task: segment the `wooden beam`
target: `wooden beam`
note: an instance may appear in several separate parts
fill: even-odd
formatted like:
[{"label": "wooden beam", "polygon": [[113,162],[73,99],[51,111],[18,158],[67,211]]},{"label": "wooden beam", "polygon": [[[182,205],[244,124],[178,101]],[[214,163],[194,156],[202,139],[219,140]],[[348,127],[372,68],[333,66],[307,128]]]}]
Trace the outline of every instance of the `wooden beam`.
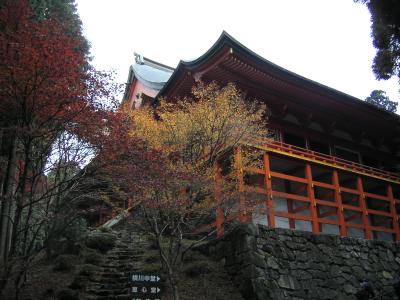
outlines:
[{"label": "wooden beam", "polygon": [[275,220],[274,208],[273,205],[272,184],[271,176],[270,163],[269,153],[265,152],[263,156],[263,161],[265,173],[264,182],[265,180],[266,195],[267,197],[266,202],[268,218],[268,226],[272,227],[273,229],[276,225]]},{"label": "wooden beam", "polygon": [[239,194],[239,221],[243,223],[247,222],[248,221],[247,216],[246,206],[246,202],[244,194],[244,189],[243,172],[242,159],[241,150],[240,146],[235,149],[235,160],[237,171],[236,169],[237,175],[237,186]]},{"label": "wooden beam", "polygon": [[397,215],[396,206],[394,198],[393,191],[391,184],[388,184],[387,187],[387,193],[390,203],[390,211],[392,219],[392,227],[395,231],[395,239],[396,241],[400,241],[400,235],[399,220],[399,216]]},{"label": "wooden beam", "polygon": [[344,215],[344,209],[342,201],[341,193],[341,189],[339,183],[339,179],[338,172],[337,170],[333,170],[332,177],[332,183],[334,187],[334,194],[335,202],[337,203],[338,207],[337,211],[339,223],[340,236],[344,237],[345,236],[347,235],[347,231],[346,226]]},{"label": "wooden beam", "polygon": [[[294,213],[293,208],[293,200],[289,199],[286,200],[287,204],[287,208],[289,213]],[[292,193],[291,186],[291,182],[289,181],[285,181],[284,187],[285,185],[285,191],[288,193]],[[291,229],[295,229],[295,220],[290,218],[289,219],[289,228]]]},{"label": "wooden beam", "polygon": [[367,209],[366,204],[365,197],[363,189],[363,185],[361,177],[357,176],[357,189],[359,193],[359,203],[362,213],[362,217],[364,233],[366,239],[372,239],[372,234],[371,227],[369,223],[369,218]]},{"label": "wooden beam", "polygon": [[305,167],[305,173],[307,181],[307,193],[311,203],[310,202],[310,206],[312,225],[312,229],[313,233],[317,234],[320,233],[320,228],[319,228],[317,211],[316,207],[317,205],[315,200],[313,182],[312,175],[311,166],[308,162]]}]

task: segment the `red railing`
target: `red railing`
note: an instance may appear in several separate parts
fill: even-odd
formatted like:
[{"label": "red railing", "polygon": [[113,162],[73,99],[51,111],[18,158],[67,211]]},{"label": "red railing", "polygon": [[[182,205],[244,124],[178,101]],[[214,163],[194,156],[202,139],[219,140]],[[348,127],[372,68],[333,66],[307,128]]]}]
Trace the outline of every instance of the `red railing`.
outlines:
[{"label": "red railing", "polygon": [[[324,233],[324,224],[337,225],[340,236],[348,236],[351,229],[363,230],[363,236],[367,239],[380,238],[379,233],[391,234],[395,240],[400,241],[400,196],[400,176],[395,174],[328,155],[279,142],[255,138],[246,141],[244,145],[248,147],[254,147],[262,151],[262,166],[254,167],[243,165],[240,147],[235,150],[235,163],[237,170],[237,191],[239,192],[237,218],[241,222],[250,222],[254,213],[265,216],[264,221],[271,227],[278,227],[277,218],[286,218],[291,229],[297,229],[296,221],[308,221],[314,234]],[[296,165],[295,172],[271,169],[271,164],[278,156],[288,156],[304,163]],[[217,220],[213,225],[217,227],[218,236],[222,235],[224,230],[225,217],[218,213],[218,205],[221,201],[222,196],[217,187],[216,199],[217,203]],[[320,164],[328,167],[325,173],[325,180],[330,179],[321,183],[313,174],[312,164]],[[367,177],[378,179],[379,185],[375,185],[380,191],[372,189]],[[340,180],[342,175],[339,170],[344,170],[350,172],[346,177],[345,184]],[[220,179],[216,181],[216,186],[221,179],[217,172],[216,177]],[[299,172],[300,165],[304,167],[304,172]]]},{"label": "red railing", "polygon": [[400,183],[400,176],[390,172],[364,165],[329,155],[317,152],[303,148],[280,142],[258,137],[253,137],[246,140],[245,143],[252,146],[268,151],[277,153],[313,162],[314,163],[325,165],[339,169],[364,175],[395,183]]}]

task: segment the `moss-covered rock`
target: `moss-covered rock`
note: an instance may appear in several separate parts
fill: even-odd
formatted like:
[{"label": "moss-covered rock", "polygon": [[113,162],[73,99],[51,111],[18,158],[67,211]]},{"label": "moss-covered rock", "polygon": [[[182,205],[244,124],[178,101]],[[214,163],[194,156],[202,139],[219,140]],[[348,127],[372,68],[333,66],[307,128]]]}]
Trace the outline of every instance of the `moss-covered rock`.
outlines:
[{"label": "moss-covered rock", "polygon": [[116,238],[115,234],[99,232],[95,232],[90,234],[89,234],[86,239],[85,243],[87,247],[97,250],[101,252],[106,252],[111,249],[115,246]]}]

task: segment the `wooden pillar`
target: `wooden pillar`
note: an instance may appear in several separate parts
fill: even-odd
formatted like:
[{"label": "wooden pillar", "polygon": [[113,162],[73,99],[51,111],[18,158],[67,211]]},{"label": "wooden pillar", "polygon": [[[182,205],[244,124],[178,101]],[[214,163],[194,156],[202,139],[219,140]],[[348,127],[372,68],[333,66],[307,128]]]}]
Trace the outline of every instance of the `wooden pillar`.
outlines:
[{"label": "wooden pillar", "polygon": [[224,235],[224,226],[223,228],[224,220],[224,214],[221,206],[222,202],[222,193],[221,189],[222,185],[222,178],[221,173],[220,166],[218,162],[216,162],[214,168],[214,176],[215,176],[214,180],[215,188],[214,192],[215,194],[215,199],[217,203],[216,210],[216,223],[217,237],[220,237]]},{"label": "wooden pillar", "polygon": [[248,221],[246,207],[246,201],[244,195],[244,189],[243,172],[242,159],[241,150],[240,146],[235,149],[235,161],[237,170],[237,187],[239,194],[239,220],[242,224]]},{"label": "wooden pillar", "polygon": [[[289,213],[293,213],[294,209],[293,202],[291,199],[287,199],[287,208]],[[289,228],[291,229],[295,229],[295,219],[289,218]]]},{"label": "wooden pillar", "polygon": [[341,195],[340,186],[338,172],[337,170],[333,170],[332,179],[332,184],[334,185],[335,191],[334,189],[334,194],[335,202],[338,204],[337,213],[339,224],[340,237],[345,237],[347,234],[347,230],[345,222],[344,214],[344,210]]},{"label": "wooden pillar", "polygon": [[313,183],[312,176],[311,165],[307,162],[305,168],[305,173],[307,181],[307,191],[308,197],[310,200],[310,209],[312,221],[312,232],[316,234],[321,232],[319,227],[316,203],[315,199]]},{"label": "wooden pillar", "polygon": [[357,189],[359,193],[359,201],[360,207],[362,210],[362,220],[364,228],[364,235],[366,239],[372,239],[372,233],[369,222],[369,218],[366,203],[362,180],[358,175],[357,180]]},{"label": "wooden pillar", "polygon": [[[287,208],[289,213],[293,213],[294,209],[293,200],[289,199],[287,199]],[[290,181],[285,181],[285,189],[286,193],[290,193],[292,192],[291,187]],[[291,229],[295,229],[295,219],[289,218],[289,228]]]},{"label": "wooden pillar", "polygon": [[271,172],[270,168],[270,164],[269,153],[265,152],[263,156],[264,169],[265,173],[265,185],[267,198],[266,201],[268,220],[268,226],[274,228],[276,225],[274,211],[273,203],[272,188]]},{"label": "wooden pillar", "polygon": [[399,222],[399,218],[396,211],[396,206],[393,194],[393,192],[391,184],[388,184],[387,187],[387,195],[389,199],[390,203],[390,211],[392,218],[392,226],[395,231],[395,239],[396,241],[400,241],[400,235]]}]

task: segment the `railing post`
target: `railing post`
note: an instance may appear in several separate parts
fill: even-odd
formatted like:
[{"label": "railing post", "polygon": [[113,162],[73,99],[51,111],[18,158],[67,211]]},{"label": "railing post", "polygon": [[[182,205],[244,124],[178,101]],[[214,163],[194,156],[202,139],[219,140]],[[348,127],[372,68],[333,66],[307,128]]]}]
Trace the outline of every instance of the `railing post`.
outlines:
[{"label": "railing post", "polygon": [[310,209],[312,221],[312,232],[316,234],[320,233],[319,222],[318,224],[317,205],[315,199],[312,175],[311,166],[309,163],[306,163],[305,169],[305,173],[307,181],[307,191],[308,197],[310,200]]},{"label": "railing post", "polygon": [[357,179],[357,189],[359,193],[359,199],[360,207],[362,210],[362,219],[364,227],[364,234],[366,239],[372,239],[372,233],[369,222],[369,218],[366,204],[364,191],[363,188],[362,178],[358,176]]},{"label": "railing post", "polygon": [[388,184],[387,189],[387,195],[389,199],[390,203],[390,211],[392,218],[393,229],[395,230],[395,239],[396,241],[400,241],[400,235],[399,222],[399,218],[396,211],[396,206],[393,194],[393,192],[391,184]]},{"label": "railing post", "polygon": [[338,217],[340,234],[341,237],[345,237],[347,234],[347,230],[345,222],[344,214],[344,210],[342,200],[341,194],[340,187],[338,172],[337,170],[333,170],[332,179],[332,185],[333,183],[335,189],[334,192],[335,201],[338,205],[337,209],[338,209],[337,213]]},{"label": "railing post", "polygon": [[244,194],[244,187],[243,174],[242,157],[241,152],[241,148],[240,146],[235,149],[235,162],[237,170],[237,186],[239,194],[239,220],[242,224],[248,221],[246,207],[246,202]]},{"label": "railing post", "polygon": [[[288,199],[287,200],[287,208],[289,213],[293,213],[294,208],[293,201],[294,200]],[[285,181],[285,189],[287,193],[291,193],[292,192],[291,187],[291,185],[289,181]],[[296,225],[295,223],[295,219],[289,218],[289,228],[291,229],[295,229]]]},{"label": "railing post", "polygon": [[268,226],[273,228],[276,226],[275,219],[273,203],[272,187],[272,183],[270,165],[269,153],[265,152],[263,156],[264,169],[265,173],[265,185],[267,198],[266,201],[268,220]]},{"label": "railing post", "polygon": [[222,183],[222,178],[221,173],[220,166],[218,162],[216,162],[214,168],[214,177],[215,190],[214,190],[216,202],[217,202],[216,211],[216,223],[217,237],[221,237],[224,233],[224,226],[223,228],[224,220],[224,215],[223,211],[221,207],[222,201],[222,193],[221,189]]}]

